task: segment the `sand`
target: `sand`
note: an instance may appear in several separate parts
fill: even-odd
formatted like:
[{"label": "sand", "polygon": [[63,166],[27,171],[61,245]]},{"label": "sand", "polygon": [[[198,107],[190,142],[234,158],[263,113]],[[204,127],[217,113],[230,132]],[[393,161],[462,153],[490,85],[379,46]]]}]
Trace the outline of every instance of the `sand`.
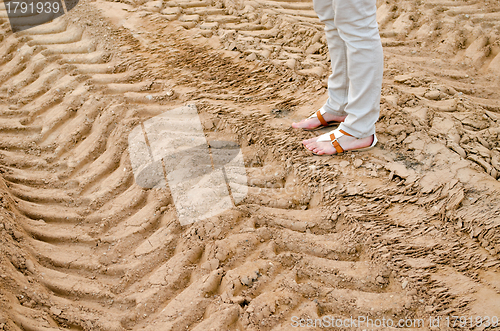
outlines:
[{"label": "sand", "polygon": [[[310,115],[325,102],[329,61],[323,30],[309,1],[216,0],[210,1],[83,1],[67,14],[51,22],[12,34],[3,8],[0,29],[0,330],[292,330],[301,319],[353,318],[425,320],[419,330],[430,329],[430,321],[441,318],[438,329],[447,329],[446,317],[463,316],[469,329],[484,329],[486,318],[500,317],[500,182],[500,3],[496,1],[379,1],[377,14],[384,48],[385,66],[377,147],[369,152],[331,157],[311,156],[299,142],[318,133],[290,129],[290,123]],[[247,176],[244,199],[233,207],[191,224],[180,225],[174,197],[167,184],[145,189],[136,183],[129,150],[129,134],[149,120],[185,105],[195,105],[206,141],[233,141],[240,147]],[[372,328],[363,324],[345,329]],[[318,325],[299,329],[322,330]]]}]

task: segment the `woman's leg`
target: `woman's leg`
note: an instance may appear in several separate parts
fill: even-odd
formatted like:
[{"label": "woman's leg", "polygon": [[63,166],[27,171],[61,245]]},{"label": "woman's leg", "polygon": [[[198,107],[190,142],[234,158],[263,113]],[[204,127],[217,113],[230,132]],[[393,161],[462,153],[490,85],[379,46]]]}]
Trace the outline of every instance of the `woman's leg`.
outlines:
[{"label": "woman's leg", "polygon": [[347,104],[344,109],[348,116],[340,126],[341,129],[358,138],[368,137],[375,133],[375,124],[379,117],[381,88],[383,72],[383,52],[376,19],[376,0],[333,0],[334,19],[340,36],[346,45],[347,65],[347,73],[349,82]]},{"label": "woman's leg", "polygon": [[[338,128],[353,136],[341,136],[338,141],[344,150],[355,149],[370,146],[373,142],[375,131],[375,124],[379,117],[381,88],[383,71],[383,53],[376,18],[376,0],[330,0],[332,4],[335,25],[338,35],[344,43],[346,56],[348,84],[347,103],[344,110],[348,115]],[[335,154],[335,148],[328,142],[316,142],[316,137],[303,142],[307,148],[319,154]]]},{"label": "woman's leg", "polygon": [[344,109],[348,100],[348,93],[349,85],[347,68],[346,45],[341,37],[337,28],[335,19],[334,0],[313,0],[314,9],[318,16],[321,22],[325,24],[325,32],[331,60],[331,66],[332,72],[328,79],[328,99],[323,108],[326,112],[342,116],[346,115]]},{"label": "woman's leg", "polygon": [[[332,0],[313,0],[314,8],[321,22],[325,23],[325,30],[331,61],[331,68],[332,72],[328,79],[328,101],[321,107],[326,113],[322,115],[327,122],[334,121],[340,122],[344,120],[346,115],[344,109],[346,105],[348,96],[348,85],[346,50],[346,45],[339,35],[339,31],[335,25],[334,19],[335,15]],[[315,118],[302,120],[300,123],[293,123],[291,127],[298,128],[310,129],[320,126],[320,121]]]}]

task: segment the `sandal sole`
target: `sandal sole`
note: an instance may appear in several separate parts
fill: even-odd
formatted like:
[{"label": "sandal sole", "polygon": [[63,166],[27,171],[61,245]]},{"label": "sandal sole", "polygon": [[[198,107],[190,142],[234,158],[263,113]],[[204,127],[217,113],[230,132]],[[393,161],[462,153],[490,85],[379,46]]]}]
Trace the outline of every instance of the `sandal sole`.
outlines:
[{"label": "sandal sole", "polygon": [[341,124],[343,122],[329,122],[329,124],[330,125],[326,126],[321,125],[317,127],[312,129],[308,129],[302,128],[302,130],[307,131],[315,131],[325,128],[333,126],[337,126]]},{"label": "sandal sole", "polygon": [[342,153],[328,154],[318,154],[310,150],[304,145],[302,143],[303,148],[304,148],[309,152],[314,155],[319,156],[331,156],[347,154],[347,153],[352,152],[356,153],[357,152],[361,152],[368,151],[374,148],[378,142],[378,139],[375,143],[367,147],[356,149],[351,150],[347,150]]}]

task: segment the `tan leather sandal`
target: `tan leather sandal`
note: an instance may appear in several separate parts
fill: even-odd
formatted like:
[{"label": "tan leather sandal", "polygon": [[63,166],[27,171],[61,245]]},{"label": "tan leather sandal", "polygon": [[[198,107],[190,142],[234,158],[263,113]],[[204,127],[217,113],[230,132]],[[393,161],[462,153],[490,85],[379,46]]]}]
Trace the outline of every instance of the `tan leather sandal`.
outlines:
[{"label": "tan leather sandal", "polygon": [[310,131],[314,131],[327,127],[337,125],[338,125],[342,122],[337,121],[333,121],[327,122],[322,115],[323,114],[326,112],[322,109],[320,109],[314,114],[307,118],[308,119],[314,118],[318,118],[321,124],[317,127],[310,129],[303,128],[303,130]]},{"label": "tan leather sandal", "polygon": [[[341,129],[337,129],[327,133],[319,136],[316,142],[330,142],[337,152],[338,153],[332,155],[336,155],[342,154],[346,152],[359,152],[366,151],[372,149],[376,145],[378,141],[376,136],[374,133],[374,139],[371,145],[367,147],[349,150],[345,151],[339,144],[338,140],[342,135],[353,136]],[[331,155],[333,154],[318,154],[313,152],[308,149],[311,152],[316,155]]]}]

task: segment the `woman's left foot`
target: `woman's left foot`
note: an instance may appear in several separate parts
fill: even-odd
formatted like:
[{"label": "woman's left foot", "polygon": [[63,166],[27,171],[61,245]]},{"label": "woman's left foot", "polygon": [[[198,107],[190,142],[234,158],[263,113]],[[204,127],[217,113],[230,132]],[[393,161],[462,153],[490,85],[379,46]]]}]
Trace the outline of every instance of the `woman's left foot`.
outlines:
[{"label": "woman's left foot", "polygon": [[[337,125],[345,120],[348,115],[340,116],[330,113],[318,114],[319,110],[316,114],[316,117],[311,117],[304,119],[301,121],[292,123],[292,128],[297,128],[307,130],[314,130],[318,129],[332,125]],[[318,116],[322,117],[323,123],[321,121]]]}]

